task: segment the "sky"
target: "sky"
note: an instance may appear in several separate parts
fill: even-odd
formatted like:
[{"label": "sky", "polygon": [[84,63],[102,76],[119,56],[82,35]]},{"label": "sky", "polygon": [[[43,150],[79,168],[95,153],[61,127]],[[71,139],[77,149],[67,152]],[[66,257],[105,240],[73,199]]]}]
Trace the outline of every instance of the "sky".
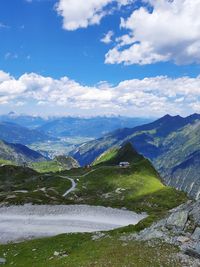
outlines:
[{"label": "sky", "polygon": [[192,113],[200,113],[200,0],[66,0],[0,0],[0,113],[7,113],[11,111],[37,115],[67,115],[78,116],[117,115],[143,117],[158,117],[166,114],[187,116]]}]

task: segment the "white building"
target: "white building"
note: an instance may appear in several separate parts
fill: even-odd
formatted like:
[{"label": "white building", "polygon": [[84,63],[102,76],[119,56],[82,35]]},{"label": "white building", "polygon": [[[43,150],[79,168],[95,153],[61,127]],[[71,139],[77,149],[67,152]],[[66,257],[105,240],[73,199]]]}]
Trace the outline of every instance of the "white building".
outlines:
[{"label": "white building", "polygon": [[120,162],[119,165],[121,167],[126,168],[130,166],[130,163],[128,162]]}]

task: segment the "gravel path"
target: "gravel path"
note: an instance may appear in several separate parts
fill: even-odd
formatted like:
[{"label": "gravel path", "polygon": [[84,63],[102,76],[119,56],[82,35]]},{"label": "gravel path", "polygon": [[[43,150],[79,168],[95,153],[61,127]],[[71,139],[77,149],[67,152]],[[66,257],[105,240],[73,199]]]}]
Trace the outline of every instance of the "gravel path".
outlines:
[{"label": "gravel path", "polygon": [[74,180],[74,179],[71,178],[66,176],[60,176],[61,178],[70,180],[72,184],[72,187],[66,191],[63,195],[63,197],[65,197],[69,194],[75,190],[77,184]]},{"label": "gravel path", "polygon": [[[62,196],[65,197],[76,189],[77,184],[74,179],[67,176],[60,176],[60,178],[66,179],[71,181],[72,185],[72,187],[65,192]],[[90,174],[91,173],[96,171],[97,170],[103,168],[101,167],[94,169],[82,175],[78,176],[75,177],[78,178],[82,178]]]},{"label": "gravel path", "polygon": [[5,207],[0,208],[0,243],[14,242],[38,237],[53,236],[63,233],[82,232],[93,232],[113,229],[129,225],[130,224],[136,224],[147,216],[144,214],[137,214],[133,212],[125,210],[115,209],[96,206],[80,205],[54,206],[46,205],[40,206],[27,204],[29,205]]}]

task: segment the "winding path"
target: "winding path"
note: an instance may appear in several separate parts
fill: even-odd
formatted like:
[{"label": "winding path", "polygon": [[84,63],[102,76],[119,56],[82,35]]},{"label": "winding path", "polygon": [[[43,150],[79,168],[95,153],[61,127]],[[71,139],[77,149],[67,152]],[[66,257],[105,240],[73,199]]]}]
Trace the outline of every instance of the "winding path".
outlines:
[{"label": "winding path", "polygon": [[[66,176],[60,176],[60,178],[67,179],[70,181],[71,181],[72,185],[71,188],[66,191],[62,196],[65,197],[76,189],[77,184],[73,178]],[[101,167],[91,170],[88,172],[82,175],[74,177],[76,178],[80,178],[84,177],[93,172],[97,170],[103,168]]]},{"label": "winding path", "polygon": [[66,176],[60,176],[61,178],[70,180],[72,184],[72,187],[65,192],[62,196],[65,197],[70,193],[75,190],[77,184],[74,179]]}]

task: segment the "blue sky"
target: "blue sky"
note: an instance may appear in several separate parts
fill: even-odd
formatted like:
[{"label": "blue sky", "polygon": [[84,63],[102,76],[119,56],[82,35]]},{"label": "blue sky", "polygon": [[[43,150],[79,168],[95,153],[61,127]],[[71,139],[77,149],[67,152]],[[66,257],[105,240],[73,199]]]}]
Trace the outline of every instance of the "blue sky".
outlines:
[{"label": "blue sky", "polygon": [[[199,93],[197,89],[200,85],[199,76],[200,67],[199,62],[200,36],[196,32],[200,31],[198,13],[200,6],[200,0],[175,0],[171,2],[164,0],[147,0],[147,2],[130,0],[89,0],[87,4],[82,0],[0,0],[0,67],[2,79],[0,83],[0,112],[5,113],[11,109],[20,112],[30,113],[91,115],[118,114],[133,116],[141,115],[158,116],[168,113],[185,115],[200,111]],[[111,38],[103,39],[110,30]],[[69,78],[67,82],[60,80],[65,76]],[[182,21],[189,21],[183,25]],[[54,86],[58,87],[56,92]]]}]

